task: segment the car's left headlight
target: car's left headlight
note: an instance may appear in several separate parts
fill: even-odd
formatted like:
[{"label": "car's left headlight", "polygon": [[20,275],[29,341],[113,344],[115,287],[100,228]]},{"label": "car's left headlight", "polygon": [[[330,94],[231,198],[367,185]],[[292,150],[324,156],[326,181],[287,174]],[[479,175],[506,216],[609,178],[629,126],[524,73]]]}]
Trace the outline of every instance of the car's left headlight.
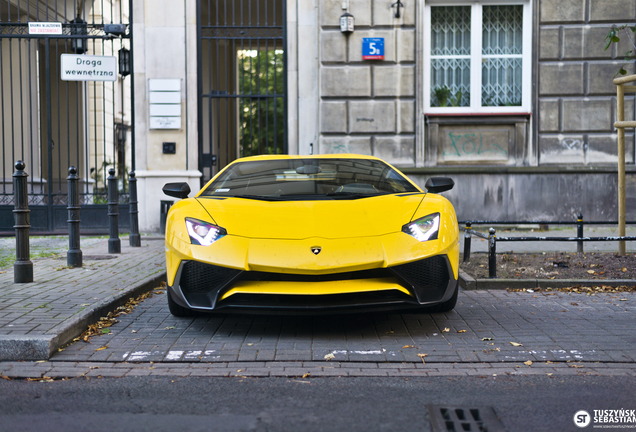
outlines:
[{"label": "car's left headlight", "polygon": [[404,225],[401,230],[422,242],[437,239],[439,231],[440,213],[433,213]]},{"label": "car's left headlight", "polygon": [[185,221],[187,230],[192,244],[198,245],[209,246],[221,238],[227,235],[227,231],[223,228],[203,221],[191,218],[186,218]]}]

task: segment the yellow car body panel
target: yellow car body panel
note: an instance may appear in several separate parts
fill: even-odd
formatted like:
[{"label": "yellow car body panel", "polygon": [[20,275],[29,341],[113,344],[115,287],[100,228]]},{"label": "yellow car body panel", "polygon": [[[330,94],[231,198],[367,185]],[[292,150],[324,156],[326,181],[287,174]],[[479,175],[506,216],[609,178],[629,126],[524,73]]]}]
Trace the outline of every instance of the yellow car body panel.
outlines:
[{"label": "yellow car body panel", "polygon": [[[176,202],[169,211],[166,223],[166,256],[168,285],[173,286],[183,262],[195,261],[236,270],[293,275],[316,276],[387,268],[437,256],[446,256],[455,281],[458,277],[459,255],[459,233],[457,220],[452,204],[443,196],[424,192],[413,183],[418,192],[412,193],[382,195],[352,200],[322,200],[266,201],[236,197],[197,196]],[[264,281],[238,281],[219,295],[219,302],[238,294],[317,295],[341,294],[395,290],[413,297],[413,293],[396,282],[395,278],[369,278],[358,280],[338,280],[314,282]],[[209,246],[192,244],[185,223],[186,217],[210,223],[226,229],[227,234]],[[433,213],[440,213],[439,238],[423,242],[402,231],[404,225]],[[285,156],[276,155],[240,159],[240,161],[311,157]],[[373,159],[369,156],[333,155],[320,157]],[[322,248],[319,254],[311,253],[314,247]]]},{"label": "yellow car body panel", "polygon": [[410,295],[409,291],[395,282],[394,278],[374,278],[376,279],[352,280],[343,280],[327,282],[284,282],[280,281],[272,282],[267,281],[251,283],[239,282],[234,285],[231,289],[224,293],[220,300],[223,300],[235,294],[267,294],[290,295],[319,295],[342,294],[356,293],[374,291],[395,290]]}]

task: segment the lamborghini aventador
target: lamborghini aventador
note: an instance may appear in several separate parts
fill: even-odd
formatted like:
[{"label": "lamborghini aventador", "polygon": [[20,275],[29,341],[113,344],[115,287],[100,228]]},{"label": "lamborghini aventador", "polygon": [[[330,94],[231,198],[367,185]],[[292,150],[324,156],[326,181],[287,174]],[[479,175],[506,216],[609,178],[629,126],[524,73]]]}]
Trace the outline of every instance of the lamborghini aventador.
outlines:
[{"label": "lamborghini aventador", "polygon": [[174,316],[189,316],[195,311],[256,311],[271,310],[294,313],[406,308],[434,311],[448,311],[454,308],[458,294],[459,230],[454,208],[449,200],[438,194],[454,187],[453,179],[441,177],[428,178],[424,191],[394,167],[374,156],[340,155],[301,156],[273,155],[238,159],[223,169],[191,199],[188,183],[169,183],[162,188],[166,194],[180,199],[171,208],[167,216],[165,237],[169,309]]}]

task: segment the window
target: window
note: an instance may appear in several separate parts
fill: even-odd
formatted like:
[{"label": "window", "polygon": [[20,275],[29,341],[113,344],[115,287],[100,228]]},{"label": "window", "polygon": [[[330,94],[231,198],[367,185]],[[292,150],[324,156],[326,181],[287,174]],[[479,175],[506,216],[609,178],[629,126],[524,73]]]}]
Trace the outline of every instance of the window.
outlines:
[{"label": "window", "polygon": [[447,1],[441,2],[427,2],[425,10],[425,87],[425,107],[427,113],[483,113],[529,113],[531,104],[531,5],[529,1],[465,3]]}]

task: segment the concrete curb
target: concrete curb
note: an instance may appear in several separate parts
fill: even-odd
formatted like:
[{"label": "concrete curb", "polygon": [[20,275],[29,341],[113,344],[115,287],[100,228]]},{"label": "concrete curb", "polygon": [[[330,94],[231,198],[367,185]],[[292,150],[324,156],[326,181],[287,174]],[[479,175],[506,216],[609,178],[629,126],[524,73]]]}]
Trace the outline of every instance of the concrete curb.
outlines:
[{"label": "concrete curb", "polygon": [[130,297],[134,297],[144,293],[158,286],[161,282],[166,280],[166,272],[159,272],[154,275],[148,277],[136,284],[130,286],[119,292],[98,302],[59,324],[44,335],[33,336],[23,335],[12,336],[8,335],[0,336],[0,361],[25,360],[48,360],[58,349],[72,341],[72,339],[80,335],[89,325],[94,323],[109,312],[126,303]]},{"label": "concrete curb", "polygon": [[624,280],[620,279],[610,280],[568,279],[476,279],[461,270],[459,272],[459,285],[465,290],[483,290],[488,289],[492,290],[503,289],[509,289],[561,288],[577,286],[584,286],[588,287],[597,286],[609,286],[613,287],[624,286],[636,286],[636,280]]}]

